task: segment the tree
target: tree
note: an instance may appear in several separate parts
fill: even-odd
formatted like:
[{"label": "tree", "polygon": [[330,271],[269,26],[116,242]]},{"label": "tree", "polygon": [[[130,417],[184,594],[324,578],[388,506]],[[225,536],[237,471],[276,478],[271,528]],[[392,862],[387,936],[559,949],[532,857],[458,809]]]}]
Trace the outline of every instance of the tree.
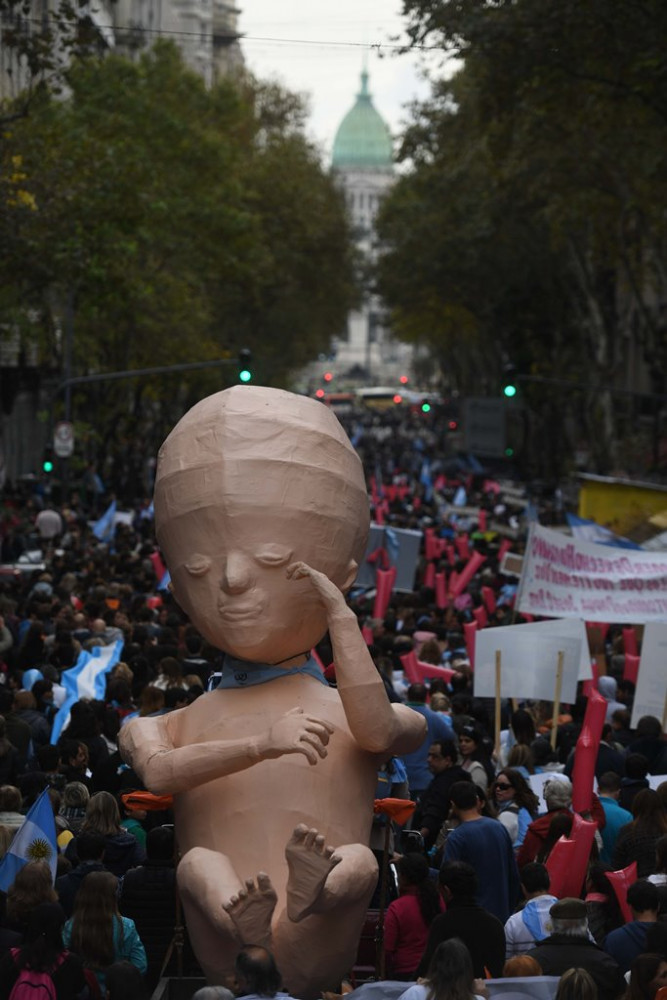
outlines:
[{"label": "tree", "polygon": [[[415,165],[387,204],[383,233],[390,251],[383,264],[383,288],[401,324],[425,329],[398,276],[407,246],[419,244],[425,267],[417,269],[411,296],[419,309],[426,300],[440,337],[449,325],[448,363],[468,354],[467,370],[488,371],[503,354],[522,365],[524,373],[553,374],[590,382],[596,387],[586,398],[574,393],[563,404],[587,432],[599,470],[614,467],[622,407],[613,405],[607,386],[624,385],[629,371],[650,359],[655,386],[665,384],[665,212],[654,209],[667,203],[664,133],[667,87],[660,50],[659,25],[667,27],[667,10],[654,0],[630,4],[605,0],[569,0],[554,6],[535,0],[438,0],[404,0],[413,42],[435,44],[463,57],[463,67],[451,82],[436,82],[432,100],[418,111],[404,141],[404,153]],[[452,333],[466,333],[466,350],[452,343]],[[544,388],[534,401],[538,414],[544,406]]]},{"label": "tree", "polygon": [[[73,372],[80,374],[212,359],[248,346],[254,351],[262,382],[280,385],[338,330],[352,297],[350,240],[341,199],[302,132],[302,111],[292,96],[249,80],[240,87],[225,81],[208,92],[199,78],[185,69],[172,45],[161,44],[135,64],[115,56],[83,60],[68,71],[68,100],[41,95],[28,119],[18,122],[4,146],[3,177],[14,179],[4,195],[9,210],[0,222],[0,238],[9,251],[0,261],[0,322],[22,323],[25,337],[39,338],[44,364],[63,370],[68,304],[74,309]],[[225,384],[224,372],[199,376],[105,384],[77,398],[101,433],[95,444],[99,454],[121,464],[132,440],[140,462],[189,403]]]}]

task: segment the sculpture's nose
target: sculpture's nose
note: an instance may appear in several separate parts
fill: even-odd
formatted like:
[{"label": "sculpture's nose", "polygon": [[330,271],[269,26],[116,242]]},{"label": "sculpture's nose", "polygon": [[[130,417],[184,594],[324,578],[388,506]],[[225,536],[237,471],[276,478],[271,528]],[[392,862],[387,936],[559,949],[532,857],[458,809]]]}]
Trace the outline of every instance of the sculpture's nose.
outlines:
[{"label": "sculpture's nose", "polygon": [[226,593],[233,594],[241,593],[249,588],[253,581],[251,562],[243,553],[231,552],[227,556],[225,561],[221,583],[221,587]]}]

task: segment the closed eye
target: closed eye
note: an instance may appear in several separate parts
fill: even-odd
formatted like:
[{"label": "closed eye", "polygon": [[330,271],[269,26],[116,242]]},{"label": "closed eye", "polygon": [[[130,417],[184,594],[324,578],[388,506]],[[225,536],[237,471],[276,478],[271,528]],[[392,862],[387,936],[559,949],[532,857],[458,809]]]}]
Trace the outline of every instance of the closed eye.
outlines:
[{"label": "closed eye", "polygon": [[274,567],[283,565],[292,559],[292,550],[283,545],[270,545],[263,548],[256,554],[255,558],[258,563],[265,566]]},{"label": "closed eye", "polygon": [[211,566],[211,559],[205,555],[199,554],[195,554],[185,565],[186,571],[192,576],[197,577],[205,575],[209,570]]}]

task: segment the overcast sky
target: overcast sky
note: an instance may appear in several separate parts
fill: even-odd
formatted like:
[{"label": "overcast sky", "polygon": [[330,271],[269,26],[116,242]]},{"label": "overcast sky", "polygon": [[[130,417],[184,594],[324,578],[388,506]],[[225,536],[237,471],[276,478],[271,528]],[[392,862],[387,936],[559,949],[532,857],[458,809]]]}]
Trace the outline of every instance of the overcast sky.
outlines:
[{"label": "overcast sky", "polygon": [[404,106],[412,100],[428,96],[428,87],[420,75],[421,57],[415,54],[395,55],[396,36],[404,37],[399,0],[249,0],[242,0],[239,28],[244,35],[242,46],[248,67],[259,77],[277,79],[290,89],[308,95],[310,108],[309,133],[329,157],[337,126],[354,102],[358,90],[365,52],[370,76],[370,88],[376,108],[386,120],[393,134],[397,134],[406,118]]}]

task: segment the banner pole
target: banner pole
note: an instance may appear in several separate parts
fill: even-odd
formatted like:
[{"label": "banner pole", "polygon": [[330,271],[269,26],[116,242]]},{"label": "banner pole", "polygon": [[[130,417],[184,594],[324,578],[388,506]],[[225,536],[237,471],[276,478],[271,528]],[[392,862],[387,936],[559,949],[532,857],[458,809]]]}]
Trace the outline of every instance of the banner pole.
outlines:
[{"label": "banner pole", "polygon": [[495,656],[495,751],[496,757],[499,761],[501,746],[501,652],[496,649]]},{"label": "banner pole", "polygon": [[553,712],[551,739],[551,747],[553,751],[556,748],[558,721],[560,709],[564,656],[563,651],[559,651],[556,678]]}]

